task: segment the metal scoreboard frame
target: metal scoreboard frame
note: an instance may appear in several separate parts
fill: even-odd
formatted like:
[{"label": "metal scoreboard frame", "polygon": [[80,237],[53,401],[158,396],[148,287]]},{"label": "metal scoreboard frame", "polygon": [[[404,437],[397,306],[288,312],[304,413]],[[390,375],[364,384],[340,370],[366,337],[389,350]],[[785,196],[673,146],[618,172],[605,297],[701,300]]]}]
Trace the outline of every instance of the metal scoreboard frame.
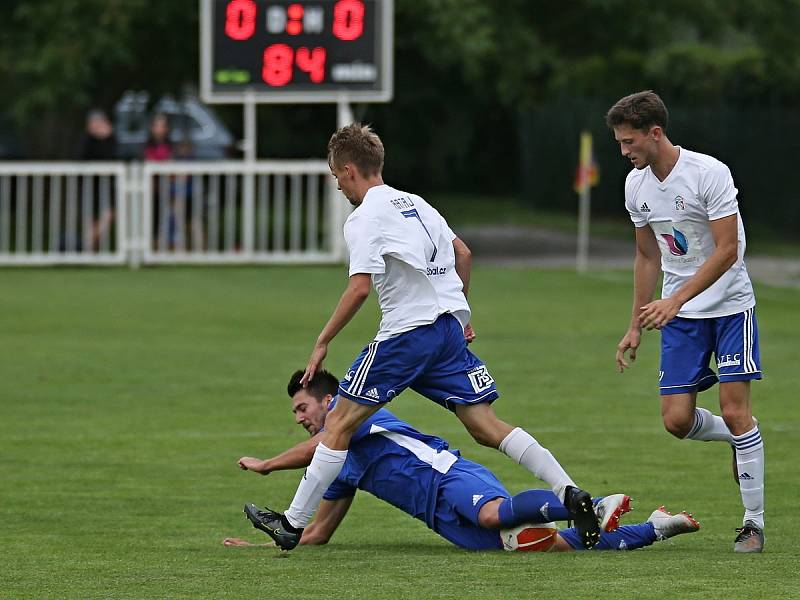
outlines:
[{"label": "metal scoreboard frame", "polygon": [[[220,37],[219,29],[227,24],[226,10],[234,2],[242,4],[242,0],[200,0],[200,67],[201,97],[207,103],[269,103],[282,104],[372,102],[389,102],[393,95],[393,68],[394,0],[364,0],[358,3],[376,10],[368,22],[375,24],[371,31],[363,31],[372,38],[364,41],[372,53],[367,56],[360,55],[348,65],[333,65],[338,67],[362,69],[371,65],[379,71],[371,88],[365,89],[370,82],[357,79],[339,82],[315,81],[310,66],[310,57],[318,52],[325,62],[323,72],[317,69],[316,78],[328,78],[333,68],[325,59],[339,48],[344,48],[353,41],[335,35],[337,23],[332,16],[343,0],[311,0],[291,2],[287,0],[254,0],[244,3],[256,7],[255,23],[249,22],[246,43],[257,48],[265,64],[269,48],[278,46],[283,55],[277,57],[285,62],[286,52],[291,58],[291,64],[278,62],[282,70],[290,69],[289,80],[273,87],[262,77],[229,85],[216,83],[215,76],[217,72],[215,39]],[[318,17],[322,13],[329,18],[330,23],[314,21],[317,27],[326,27],[328,31],[305,32],[302,17],[306,9],[313,9]],[[283,30],[270,32],[266,13],[270,9],[284,9]],[[300,50],[306,63],[299,68],[307,73],[300,75],[301,81],[293,81],[297,66],[294,62],[300,63]],[[224,66],[234,73],[248,73],[247,66],[241,64]],[[260,58],[256,55],[247,57],[249,63]],[[314,83],[324,87],[313,89]],[[292,49],[291,42],[300,47]],[[229,43],[237,44],[235,38]]]}]

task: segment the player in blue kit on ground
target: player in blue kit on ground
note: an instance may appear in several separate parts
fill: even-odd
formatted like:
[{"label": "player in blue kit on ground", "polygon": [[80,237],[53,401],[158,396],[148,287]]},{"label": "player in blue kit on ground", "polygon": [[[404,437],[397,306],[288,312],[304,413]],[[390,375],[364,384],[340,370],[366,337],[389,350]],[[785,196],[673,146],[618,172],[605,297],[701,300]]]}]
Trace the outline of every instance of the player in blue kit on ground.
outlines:
[{"label": "player in blue kit on ground", "polygon": [[[437,533],[459,547],[474,550],[501,549],[508,533],[502,531],[524,524],[544,524],[568,519],[569,513],[559,499],[549,490],[528,490],[512,496],[487,468],[464,458],[443,439],[419,432],[384,408],[368,418],[353,435],[347,459],[337,478],[325,493],[315,520],[305,529],[300,544],[326,544],[345,516],[357,489],[366,491],[420,520]],[[325,371],[319,371],[306,389],[299,384],[304,371],[297,371],[289,381],[288,390],[296,420],[313,437],[270,460],[244,456],[238,461],[241,468],[264,474],[279,470],[305,467],[309,464],[328,415],[336,404],[337,379]],[[655,511],[646,523],[617,528],[620,516],[629,510],[629,498],[622,493],[595,500],[595,510],[604,531],[595,549],[635,549],[672,536],[697,530],[700,526],[687,514],[670,515],[662,508]],[[537,531],[548,531],[536,548],[563,550],[582,549],[583,545],[574,527],[556,533],[554,529]],[[256,528],[263,529],[260,510],[250,503],[244,510]],[[247,545],[240,540],[228,538],[227,545]]]},{"label": "player in blue kit on ground", "polygon": [[326,429],[286,514],[265,511],[264,527],[282,549],[294,548],[325,493],[346,461],[350,438],[365,420],[408,387],[454,412],[479,444],[495,447],[547,483],[568,509],[586,548],[598,542],[600,530],[587,492],[578,488],[556,459],[527,432],[498,419],[490,404],[499,396],[493,379],[484,363],[466,348],[474,336],[467,298],[471,264],[470,250],[451,230],[442,216],[420,197],[383,184],[384,147],[380,139],[369,127],[353,124],[337,130],[328,144],[328,163],[341,191],[355,209],[345,222],[344,233],[349,252],[349,282],[334,311],[318,337],[301,383],[309,384],[326,357],[329,344],[349,322],[375,287],[382,315],[378,333],[353,364],[339,385],[337,410],[328,418]]},{"label": "player in blue kit on ground", "polygon": [[[625,204],[635,227],[634,300],[629,328],[617,347],[616,360],[620,372],[627,368],[626,351],[634,361],[641,339],[642,328],[661,330],[661,362],[659,378],[662,418],[666,429],[678,438],[705,441],[724,441],[734,448],[735,471],[745,509],[742,528],[738,529],[734,545],[735,552],[761,552],[764,544],[764,447],[756,420],[751,416],[750,381],[762,379],[754,294],[744,261],[746,241],[734,183],[729,168],[715,158],[673,145],[667,137],[668,111],[661,98],[650,90],[622,98],[607,112],[606,121],[633,167],[625,182]],[[718,380],[721,417],[697,406],[697,393],[711,388]],[[664,275],[661,299],[652,300],[661,271]],[[708,365],[713,353],[716,360],[717,374]]]}]

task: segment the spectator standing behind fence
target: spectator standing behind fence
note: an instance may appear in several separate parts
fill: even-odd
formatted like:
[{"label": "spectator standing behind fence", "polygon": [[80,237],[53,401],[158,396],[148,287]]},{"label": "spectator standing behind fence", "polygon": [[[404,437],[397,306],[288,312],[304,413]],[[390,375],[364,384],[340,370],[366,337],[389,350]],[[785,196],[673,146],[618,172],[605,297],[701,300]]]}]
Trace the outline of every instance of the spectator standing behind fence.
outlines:
[{"label": "spectator standing behind fence", "polygon": [[[88,161],[106,161],[118,159],[117,146],[112,124],[107,115],[102,109],[94,108],[87,113],[85,130],[80,140],[78,152],[78,159]],[[97,179],[93,184],[93,203],[92,222],[90,236],[92,249],[96,249],[101,239],[110,232],[114,219],[113,203],[109,201],[102,202]]]},{"label": "spectator standing behind fence", "polygon": [[80,160],[97,161],[113,160],[117,158],[117,147],[112,124],[104,111],[94,108],[87,113],[85,129],[80,141],[78,156]]},{"label": "spectator standing behind fence", "polygon": [[153,161],[161,161],[173,158],[173,149],[170,140],[170,128],[167,115],[163,113],[157,113],[152,116],[148,130],[148,137],[143,152],[143,156],[144,160]]},{"label": "spectator standing behind fence", "polygon": [[[205,240],[202,214],[204,209],[201,198],[195,198],[194,189],[194,176],[184,173],[176,173],[171,181],[170,192],[174,218],[170,220],[169,234],[170,244],[179,250],[185,250],[190,243],[193,250],[204,248]],[[184,131],[184,137],[175,144],[174,151],[174,159],[178,161],[190,161],[196,158],[193,144]],[[188,231],[191,235],[191,240],[187,239],[187,222],[188,224]]]},{"label": "spectator standing behind fence", "polygon": [[[171,185],[166,175],[159,175],[154,182],[153,197],[154,221],[156,228],[157,250],[165,250],[174,246],[175,217],[171,191]],[[163,113],[155,113],[151,118],[148,129],[148,136],[143,151],[143,160],[148,161],[162,161],[171,160],[174,154],[172,145],[170,141],[170,128],[167,115]]]}]

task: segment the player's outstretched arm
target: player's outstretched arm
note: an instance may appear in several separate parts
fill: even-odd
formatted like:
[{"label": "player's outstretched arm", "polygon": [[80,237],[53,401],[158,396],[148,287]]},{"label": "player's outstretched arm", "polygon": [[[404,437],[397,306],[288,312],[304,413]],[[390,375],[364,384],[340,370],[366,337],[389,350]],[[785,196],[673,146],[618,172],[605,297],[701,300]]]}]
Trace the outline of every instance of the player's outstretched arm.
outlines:
[{"label": "player's outstretched arm", "polygon": [[[332,500],[322,500],[315,519],[309,526],[304,529],[300,542],[301,545],[324,545],[328,542],[346,515],[351,505],[353,496]],[[229,547],[276,547],[275,542],[270,542],[257,544],[235,537],[228,537],[223,540],[222,544]]]},{"label": "player's outstretched arm", "polygon": [[272,458],[263,460],[253,457],[241,457],[238,461],[238,466],[243,470],[249,470],[258,473],[262,475],[266,475],[274,471],[304,468],[309,465],[313,457],[314,452],[323,434],[319,433],[309,439],[291,448]]},{"label": "player's outstretched arm", "polygon": [[327,543],[346,515],[352,503],[353,496],[334,500],[322,500],[315,519],[304,531],[299,544],[310,545],[321,545]]},{"label": "player's outstretched arm", "polygon": [[630,324],[628,330],[618,344],[616,355],[616,363],[619,373],[630,366],[625,355],[629,352],[630,361],[635,361],[638,348],[640,344],[642,326],[640,321],[641,307],[651,301],[654,295],[660,271],[660,253],[654,231],[648,226],[635,228],[636,242],[636,253],[634,263],[634,290]]},{"label": "player's outstretched arm", "polygon": [[343,293],[332,315],[320,334],[313,350],[301,382],[304,387],[313,379],[315,373],[321,366],[327,354],[327,346],[341,330],[347,325],[363,304],[369,294],[371,286],[371,275],[363,273],[355,273],[349,279],[348,285]]}]

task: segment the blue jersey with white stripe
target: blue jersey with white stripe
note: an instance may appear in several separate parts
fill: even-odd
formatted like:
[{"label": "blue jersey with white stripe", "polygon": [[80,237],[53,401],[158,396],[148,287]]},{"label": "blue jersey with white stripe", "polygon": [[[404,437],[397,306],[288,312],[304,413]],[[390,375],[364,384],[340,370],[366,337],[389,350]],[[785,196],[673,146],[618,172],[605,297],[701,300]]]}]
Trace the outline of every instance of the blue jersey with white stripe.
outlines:
[{"label": "blue jersey with white stripe", "polygon": [[440,478],[460,457],[458,450],[449,450],[447,441],[437,437],[423,434],[398,418],[386,409],[380,409],[360,426],[351,439],[347,458],[340,474],[324,495],[325,500],[333,500],[354,495],[356,488],[366,491],[433,527]]}]

